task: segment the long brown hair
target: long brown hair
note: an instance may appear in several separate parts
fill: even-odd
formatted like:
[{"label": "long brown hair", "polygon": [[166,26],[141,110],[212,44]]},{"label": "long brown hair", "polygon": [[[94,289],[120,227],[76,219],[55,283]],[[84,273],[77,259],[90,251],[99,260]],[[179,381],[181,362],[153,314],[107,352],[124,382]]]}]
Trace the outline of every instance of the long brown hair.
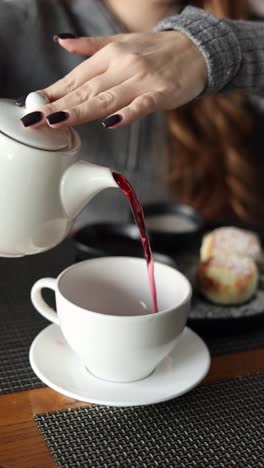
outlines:
[{"label": "long brown hair", "polygon": [[[243,221],[257,223],[262,222],[263,212],[262,205],[264,201],[264,167],[256,164],[249,150],[249,143],[253,130],[253,116],[248,107],[245,97],[239,94],[233,94],[203,97],[179,109],[169,112],[169,127],[171,139],[171,144],[167,159],[167,171],[170,188],[177,194],[177,199],[198,209],[206,218],[216,220],[236,218]],[[219,16],[235,19],[247,18],[249,14],[247,0],[198,0],[191,3]]]}]

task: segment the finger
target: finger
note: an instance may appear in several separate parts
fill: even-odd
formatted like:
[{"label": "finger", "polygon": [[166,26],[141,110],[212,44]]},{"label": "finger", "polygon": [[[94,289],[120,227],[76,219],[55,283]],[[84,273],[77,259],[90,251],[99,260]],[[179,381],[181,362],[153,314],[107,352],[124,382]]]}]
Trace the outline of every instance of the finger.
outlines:
[{"label": "finger", "polygon": [[50,102],[56,101],[56,100],[61,98],[71,92],[83,85],[87,81],[103,73],[107,70],[109,63],[109,57],[105,54],[101,54],[99,53],[88,59],[79,65],[73,70],[63,78],[54,83],[48,87],[39,91],[44,93],[48,98]]},{"label": "finger", "polygon": [[108,90],[126,81],[129,76],[129,71],[124,69],[124,73],[117,74],[115,70],[109,69],[108,71],[89,81],[82,86],[70,93],[66,95],[62,98],[55,101],[51,104],[45,105],[40,109],[45,115],[49,115],[56,112],[69,108],[75,107],[82,103],[86,102],[87,100],[92,98],[104,91]]},{"label": "finger", "polygon": [[161,93],[157,92],[151,93],[145,93],[140,96],[136,97],[129,105],[119,110],[118,111],[119,120],[117,124],[111,125],[112,121],[118,120],[114,119],[112,115],[103,120],[103,125],[107,128],[117,128],[122,127],[135,121],[151,113],[162,109],[161,105],[162,99]]},{"label": "finger", "polygon": [[73,39],[61,39],[57,36],[57,42],[64,48],[69,52],[80,55],[87,56],[92,55],[107,45],[111,43],[120,41],[125,35],[123,34],[117,34],[117,35],[101,37],[84,37]]},{"label": "finger", "polygon": [[[134,100],[137,93],[136,86],[131,82],[135,79],[133,78],[117,86],[103,92],[83,103],[75,107],[64,109],[62,113],[64,118],[63,122],[50,123],[50,116],[47,116],[48,123],[53,127],[74,126],[86,122],[99,119],[111,114],[117,110],[127,105]],[[51,121],[54,121],[53,117]]]}]

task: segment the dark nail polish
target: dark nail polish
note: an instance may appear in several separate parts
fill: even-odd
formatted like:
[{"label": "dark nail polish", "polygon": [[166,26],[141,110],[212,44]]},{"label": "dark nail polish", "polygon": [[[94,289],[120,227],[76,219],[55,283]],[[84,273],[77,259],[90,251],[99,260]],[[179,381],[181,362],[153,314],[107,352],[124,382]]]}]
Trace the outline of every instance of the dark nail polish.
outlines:
[{"label": "dark nail polish", "polygon": [[26,95],[19,97],[16,101],[16,105],[20,107],[24,107],[25,106],[25,102],[27,97],[27,95]]},{"label": "dark nail polish", "polygon": [[53,38],[54,42],[58,42],[58,39],[75,39],[76,37],[77,36],[71,33],[59,33],[61,34],[54,35]]},{"label": "dark nail polish", "polygon": [[47,116],[46,118],[49,124],[52,125],[60,123],[66,120],[70,117],[69,113],[61,111],[57,112],[56,112]]},{"label": "dark nail polish", "polygon": [[25,128],[33,125],[39,122],[43,119],[44,115],[42,112],[36,111],[34,112],[32,112],[24,116],[21,120]]},{"label": "dark nail polish", "polygon": [[122,119],[121,115],[117,114],[115,114],[111,116],[106,118],[101,122],[102,124],[105,128],[109,128],[114,126],[119,123]]}]

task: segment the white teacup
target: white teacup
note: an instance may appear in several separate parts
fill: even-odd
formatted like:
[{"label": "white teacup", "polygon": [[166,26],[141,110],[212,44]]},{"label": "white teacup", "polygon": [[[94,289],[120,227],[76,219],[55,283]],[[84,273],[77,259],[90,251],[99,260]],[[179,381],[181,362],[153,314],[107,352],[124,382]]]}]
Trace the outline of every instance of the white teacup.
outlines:
[{"label": "white teacup", "polygon": [[[122,257],[107,257],[89,260],[75,264],[63,271],[57,279],[43,278],[36,282],[31,291],[31,299],[35,307],[44,317],[60,326],[65,339],[87,369],[96,377],[113,382],[130,382],[146,378],[173,348],[178,337],[185,327],[191,298],[191,284],[179,271],[160,263],[155,263],[155,274],[158,298],[159,313],[152,313],[152,304],[145,259]],[[55,290],[57,313],[43,300],[41,291],[44,287]]]}]

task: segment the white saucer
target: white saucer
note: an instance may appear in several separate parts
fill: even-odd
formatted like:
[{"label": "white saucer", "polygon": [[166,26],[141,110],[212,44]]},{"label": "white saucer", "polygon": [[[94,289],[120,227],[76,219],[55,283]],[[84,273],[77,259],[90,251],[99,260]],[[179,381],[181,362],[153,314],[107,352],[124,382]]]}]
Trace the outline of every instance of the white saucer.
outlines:
[{"label": "white saucer", "polygon": [[142,380],[131,383],[110,383],[96,378],[87,371],[74,353],[66,343],[58,325],[52,324],[39,333],[31,345],[29,356],[31,366],[37,376],[46,384],[53,389],[65,395],[81,401],[112,406],[135,406],[152,404],[168,400],[179,396],[190,390],[200,382],[206,375],[210,365],[210,356],[206,346],[199,336],[187,327],[179,338],[174,350],[168,355],[150,376]]}]

